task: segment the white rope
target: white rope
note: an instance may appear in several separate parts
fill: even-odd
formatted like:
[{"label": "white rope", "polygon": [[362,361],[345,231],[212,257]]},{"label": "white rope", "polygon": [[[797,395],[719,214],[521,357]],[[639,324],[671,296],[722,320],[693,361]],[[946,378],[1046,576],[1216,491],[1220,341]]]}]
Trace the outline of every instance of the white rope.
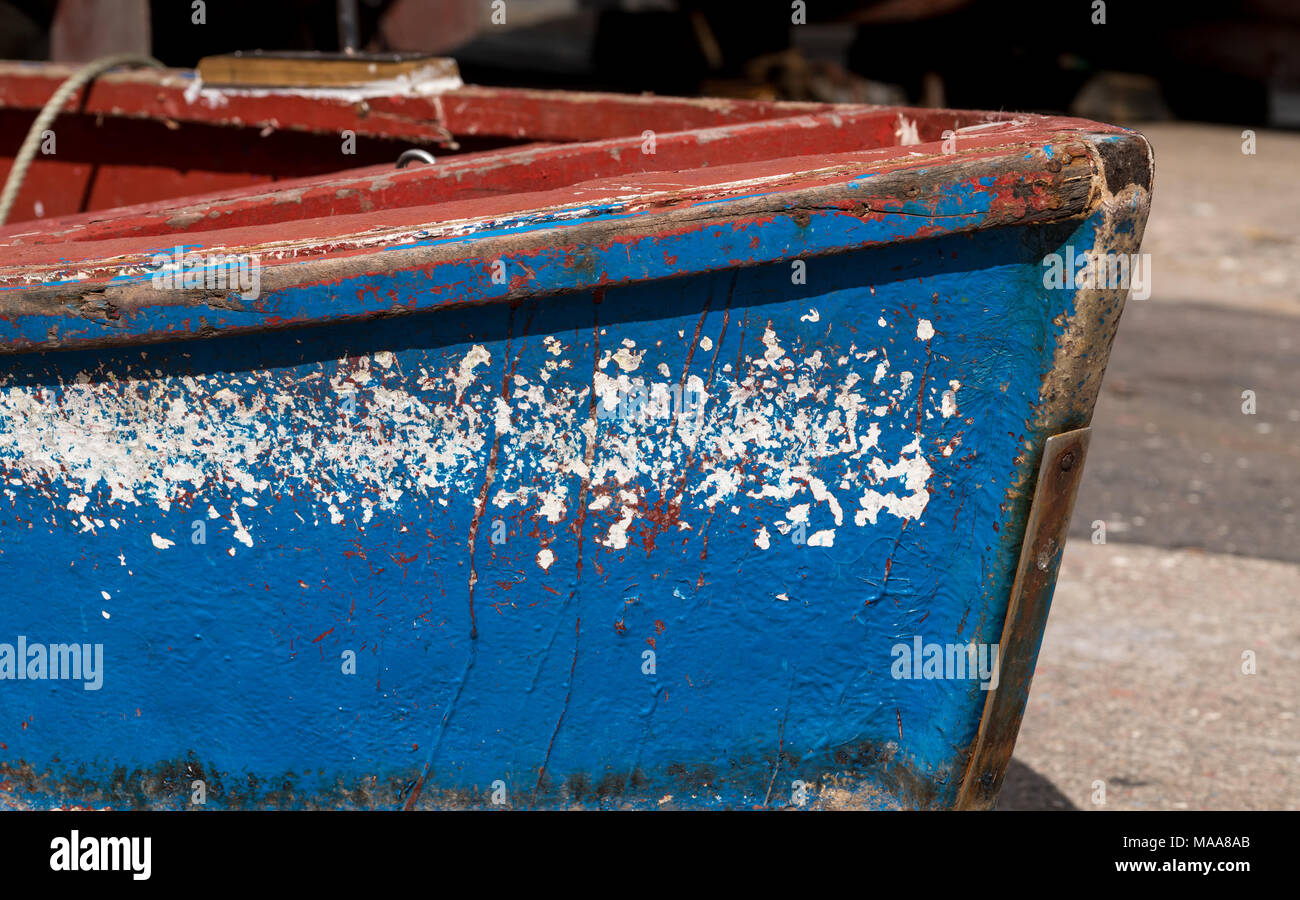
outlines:
[{"label": "white rope", "polygon": [[112,68],[127,65],[162,67],[162,63],[151,57],[138,54],[118,54],[100,58],[81,67],[62,83],[42,108],[32,125],[14,160],[0,197],[0,226],[7,221],[26,174],[44,134],[72,95],[85,84]]}]

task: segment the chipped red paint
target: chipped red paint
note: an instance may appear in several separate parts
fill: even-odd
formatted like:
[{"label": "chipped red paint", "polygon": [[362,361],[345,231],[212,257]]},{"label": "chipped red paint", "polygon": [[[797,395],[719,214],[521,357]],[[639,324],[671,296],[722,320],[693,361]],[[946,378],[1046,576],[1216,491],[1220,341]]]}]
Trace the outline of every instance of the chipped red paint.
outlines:
[{"label": "chipped red paint", "polygon": [[[385,210],[543,189],[612,176],[687,169],[805,155],[812,146],[825,155],[862,149],[872,163],[933,155],[946,130],[985,125],[1000,119],[1019,124],[957,134],[956,143],[964,157],[977,150],[1050,139],[1056,131],[1077,127],[1077,120],[935,110],[904,110],[922,143],[912,148],[895,144],[899,109],[748,101],[706,101],[464,87],[431,97],[342,100],[278,93],[262,97],[228,93],[223,103],[184,93],[194,82],[179,71],[145,71],[106,75],[72,98],[58,128],[77,128],[93,120],[111,142],[96,141],[105,160],[66,155],[36,160],[17,205],[14,222],[29,218],[37,200],[50,216],[69,212],[89,199],[90,207],[139,205],[105,222],[102,216],[68,217],[36,239],[43,242],[101,240],[117,236],[180,235],[327,216],[372,216]],[[530,145],[447,156],[436,165],[396,170],[389,164],[340,172],[349,160],[340,150],[339,134],[348,129],[363,137],[419,142],[462,135]],[[215,135],[259,134],[288,128],[315,137],[316,143],[296,146],[292,159],[266,160],[263,169],[204,171],[191,156]],[[15,117],[11,149],[0,151],[0,178],[5,174],[21,133],[21,114],[33,115],[62,80],[50,68],[0,62],[0,114]],[[135,144],[116,162],[110,150],[115,122],[125,128],[143,122],[169,123],[176,140],[164,148]],[[1041,186],[1008,180],[996,190],[1009,208],[1038,208],[1051,197]],[[167,202],[161,198],[221,188],[219,196]],[[287,179],[293,169],[314,168],[338,174]],[[222,127],[215,134],[202,129],[186,142],[185,125]],[[641,152],[646,130],[655,132],[655,153]],[[257,166],[257,139],[243,152]],[[169,153],[157,164],[129,160],[153,158]],[[401,109],[402,117],[385,118],[387,109]],[[1047,167],[1059,170],[1060,160],[1046,160]],[[68,150],[85,143],[67,139]]]}]

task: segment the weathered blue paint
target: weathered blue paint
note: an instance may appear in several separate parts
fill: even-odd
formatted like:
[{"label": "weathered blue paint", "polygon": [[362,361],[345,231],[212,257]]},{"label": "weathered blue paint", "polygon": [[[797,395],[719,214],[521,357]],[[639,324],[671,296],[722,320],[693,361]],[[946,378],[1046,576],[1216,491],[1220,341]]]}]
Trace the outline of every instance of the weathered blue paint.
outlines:
[{"label": "weathered blue paint", "polygon": [[[111,320],[88,316],[78,305],[66,302],[57,309],[0,318],[0,345],[37,346],[57,335],[61,345],[191,335],[200,328],[212,333],[290,323],[324,323],[394,311],[420,310],[531,295],[717,271],[778,259],[828,254],[977,229],[991,222],[993,177],[947,183],[942,190],[911,201],[877,203],[870,215],[854,209],[856,192],[870,193],[870,174],[842,178],[843,196],[834,207],[803,209],[793,200],[770,215],[744,217],[743,202],[776,192],[751,193],[711,202],[723,216],[735,209],[736,221],[688,226],[656,234],[612,239],[594,246],[568,244],[567,230],[642,220],[662,211],[633,200],[465,223],[454,236],[407,240],[378,247],[386,254],[458,247],[461,254],[435,267],[412,266],[268,290],[256,302],[242,303],[234,291],[224,298],[229,305],[202,308],[176,304],[161,290],[153,300]],[[87,283],[77,275],[80,263],[69,262],[67,278],[50,277],[48,285],[91,294],[108,286],[148,285],[158,270],[152,257],[175,253],[176,246],[158,246],[142,257],[140,271],[116,275],[102,283]],[[544,234],[544,246],[518,248],[505,240]],[[493,266],[502,262],[510,276],[504,283],[493,280]],[[203,252],[202,245],[182,244],[183,252]],[[920,179],[932,171],[923,167],[909,173]]]},{"label": "weathered blue paint", "polygon": [[[893,679],[891,648],[910,641],[998,642],[1025,518],[1007,492],[1032,469],[1039,393],[1076,295],[1042,288],[1042,257],[1069,244],[1082,251],[1100,242],[1101,215],[1074,224],[993,230],[898,244],[897,240],[978,222],[986,209],[975,189],[945,206],[874,220],[825,211],[733,228],[711,225],[633,245],[592,247],[582,268],[570,248],[528,253],[530,299],[507,304],[484,256],[428,272],[405,271],[271,293],[255,311],[221,311],[214,324],[331,318],[409,304],[412,315],[155,345],[0,357],[0,569],[7,587],[0,641],[103,643],[103,688],[89,692],[73,681],[0,681],[1,796],[26,805],[188,805],[191,779],[202,772],[211,806],[403,805],[489,805],[494,781],[505,782],[511,805],[776,806],[790,804],[795,780],[874,806],[952,804],[986,696],[977,681]],[[731,448],[688,447],[682,427],[600,416],[591,395],[596,374],[618,376],[620,350],[642,355],[626,375],[679,386],[696,376],[708,394],[706,434],[755,404],[762,429]],[[191,329],[194,310],[154,305],[116,326],[61,313],[3,321],[0,341],[41,341],[51,326],[89,338]],[[923,511],[855,523],[865,491],[914,497],[900,464],[923,477]],[[808,536],[834,529],[832,546],[797,545],[776,527],[806,502]],[[861,456],[815,445],[819,431],[861,447],[871,423],[880,431]],[[807,254],[807,284],[792,284],[789,261],[736,269],[736,264]],[[603,469],[603,480],[553,468],[560,457]],[[564,225],[512,222],[492,234]],[[344,652],[356,652],[357,674],[342,674]],[[196,520],[206,524],[206,544],[190,542]],[[106,444],[121,452],[108,461],[89,457]],[[507,540],[490,540],[498,518]]]}]

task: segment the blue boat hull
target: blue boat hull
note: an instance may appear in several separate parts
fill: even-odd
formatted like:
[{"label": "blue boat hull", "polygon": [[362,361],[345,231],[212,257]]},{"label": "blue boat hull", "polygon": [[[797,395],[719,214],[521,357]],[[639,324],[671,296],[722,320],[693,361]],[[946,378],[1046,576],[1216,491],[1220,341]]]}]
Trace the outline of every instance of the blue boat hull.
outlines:
[{"label": "blue boat hull", "polygon": [[788,261],[670,280],[346,324],[150,346],[4,357],[0,367],[5,642],[102,644],[101,682],[26,679],[3,684],[4,787],[20,806],[189,807],[200,794],[211,807],[953,806],[990,687],[989,673],[927,675],[913,651],[929,645],[998,645],[1023,537],[1027,451],[1047,438],[1031,425],[1077,292],[1043,290],[1044,255],[1096,244],[1100,216],[1073,224],[1004,229],[808,259],[802,284]]}]

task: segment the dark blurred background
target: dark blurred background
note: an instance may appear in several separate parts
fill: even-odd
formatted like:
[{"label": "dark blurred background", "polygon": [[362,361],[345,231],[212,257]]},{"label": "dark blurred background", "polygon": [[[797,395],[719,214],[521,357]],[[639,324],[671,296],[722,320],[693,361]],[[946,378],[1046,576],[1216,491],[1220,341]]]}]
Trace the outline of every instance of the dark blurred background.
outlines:
[{"label": "dark blurred background", "polygon": [[[1072,113],[1107,120],[1179,119],[1288,127],[1300,126],[1300,3],[1295,0],[1226,0],[1174,4],[1136,0],[807,0],[801,25],[796,3],[771,0],[489,0],[161,0],[0,0],[0,58],[84,61],[112,52],[148,52],[170,66],[193,67],[202,56],[247,49],[419,51],[455,56],[468,83],[517,86],[886,103]],[[194,25],[196,5],[202,5],[203,26]]]}]

